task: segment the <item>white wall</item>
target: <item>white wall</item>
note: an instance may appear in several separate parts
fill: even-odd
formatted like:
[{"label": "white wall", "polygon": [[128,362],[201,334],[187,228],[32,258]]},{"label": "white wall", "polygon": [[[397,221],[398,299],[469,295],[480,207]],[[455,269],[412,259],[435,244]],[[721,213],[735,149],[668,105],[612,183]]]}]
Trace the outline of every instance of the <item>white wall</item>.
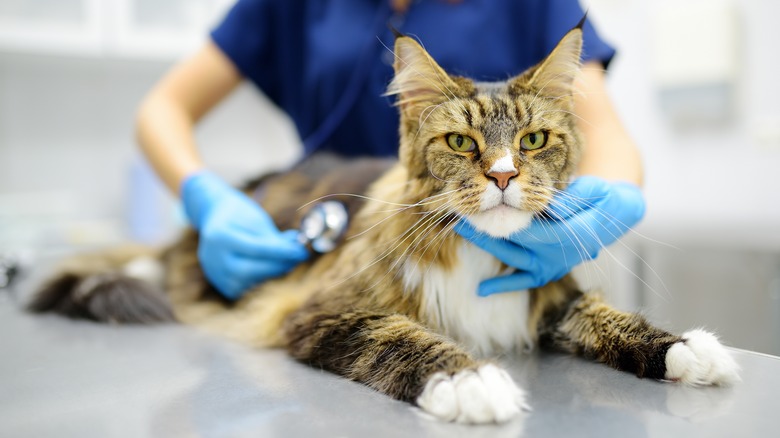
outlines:
[{"label": "white wall", "polygon": [[[780,164],[780,137],[763,140],[759,137],[768,125],[780,125],[780,82],[775,77],[780,68],[780,29],[775,19],[780,13],[780,2],[769,0],[732,1],[742,33],[740,74],[737,79],[736,117],[724,124],[699,127],[688,130],[675,130],[660,110],[656,84],[653,80],[653,34],[651,17],[672,1],[610,0],[590,0],[592,14],[604,36],[618,48],[619,54],[611,68],[610,83],[613,98],[627,126],[639,144],[646,163],[646,192],[649,208],[644,230],[660,239],[685,239],[703,243],[753,247],[776,251],[780,249],[780,203],[776,202],[780,185],[776,170]],[[683,0],[672,4],[680,5],[692,0]]]},{"label": "white wall", "polygon": [[[630,252],[622,247],[620,261],[627,269],[606,261],[611,273],[603,282],[615,301],[640,308],[665,327],[679,331],[700,325],[718,331],[729,344],[780,355],[780,181],[780,82],[776,79],[780,66],[780,27],[775,19],[780,15],[780,2],[769,0],[731,1],[739,27],[739,72],[735,82],[736,97],[733,118],[723,123],[702,125],[685,128],[675,127],[662,110],[657,84],[653,77],[653,36],[652,17],[669,6],[684,6],[698,0],[590,0],[590,10],[604,37],[617,46],[619,54],[612,66],[609,76],[611,94],[625,123],[640,146],[646,164],[646,190],[648,212],[645,220],[628,242],[641,259],[630,257]],[[627,288],[634,273],[643,279],[633,284],[637,295],[626,295],[613,287]]]}]

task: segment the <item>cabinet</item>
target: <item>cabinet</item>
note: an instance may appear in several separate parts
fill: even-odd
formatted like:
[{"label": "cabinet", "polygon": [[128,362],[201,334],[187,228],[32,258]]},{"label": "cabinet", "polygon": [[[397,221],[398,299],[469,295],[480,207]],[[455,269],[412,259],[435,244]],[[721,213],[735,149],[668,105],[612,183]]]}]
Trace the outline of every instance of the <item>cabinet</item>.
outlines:
[{"label": "cabinet", "polygon": [[232,3],[232,0],[3,0],[0,4],[0,51],[19,52],[96,57],[165,58],[176,58],[195,49],[205,40],[209,28],[218,22]]},{"label": "cabinet", "polygon": [[106,15],[105,10],[108,2],[99,0],[3,0],[0,4],[0,49],[4,50],[96,55],[100,53],[102,42],[102,25]]}]

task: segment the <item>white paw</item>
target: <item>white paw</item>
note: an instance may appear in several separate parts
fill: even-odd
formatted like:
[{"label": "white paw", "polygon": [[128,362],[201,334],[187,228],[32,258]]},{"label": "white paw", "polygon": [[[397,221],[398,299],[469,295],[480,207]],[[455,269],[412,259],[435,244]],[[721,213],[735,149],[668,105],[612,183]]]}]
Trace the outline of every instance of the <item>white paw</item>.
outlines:
[{"label": "white paw", "polygon": [[665,360],[666,368],[665,379],[679,382],[689,385],[726,385],[734,383],[740,380],[738,375],[739,367],[729,353],[713,334],[700,329],[696,329],[683,334],[682,338],[686,341],[676,343],[668,349]]},{"label": "white paw", "polygon": [[430,414],[442,420],[466,423],[483,423],[504,422],[520,414],[523,409],[529,410],[525,400],[525,394],[505,371],[492,364],[480,366],[476,371],[461,371],[451,377],[441,372],[430,377],[422,393],[416,401],[418,406]]},{"label": "white paw", "polygon": [[162,287],[165,276],[165,269],[160,261],[151,257],[144,256],[140,257],[136,257],[123,266],[122,273],[130,277],[149,282],[154,285]]}]

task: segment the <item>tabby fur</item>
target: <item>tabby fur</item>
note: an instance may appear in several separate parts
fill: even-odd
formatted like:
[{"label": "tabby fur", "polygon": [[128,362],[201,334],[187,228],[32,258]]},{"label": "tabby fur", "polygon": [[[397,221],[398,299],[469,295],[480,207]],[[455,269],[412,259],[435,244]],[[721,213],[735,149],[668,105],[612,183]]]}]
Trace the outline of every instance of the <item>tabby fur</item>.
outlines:
[{"label": "tabby fur", "polygon": [[[452,232],[453,225],[464,217],[485,233],[501,237],[520,230],[546,209],[555,190],[562,190],[575,175],[582,145],[573,114],[573,84],[579,67],[582,33],[580,26],[567,33],[551,54],[538,65],[505,82],[481,83],[445,73],[417,42],[401,35],[395,43],[396,75],[387,93],[396,96],[401,115],[399,160],[341,160],[328,156],[316,156],[290,172],[268,176],[246,187],[282,229],[296,228],[309,203],[323,197],[345,201],[353,216],[345,238],[334,252],[312,258],[285,276],[256,286],[235,303],[222,299],[205,280],[197,260],[197,234],[191,231],[177,244],[159,253],[148,252],[165,267],[162,281],[139,288],[128,264],[138,260],[137,252],[123,259],[120,254],[74,260],[40,292],[29,307],[36,311],[55,311],[75,317],[121,322],[180,321],[210,330],[254,347],[285,348],[296,359],[365,384],[392,397],[414,403],[441,419],[475,423],[503,421],[516,416],[525,405],[522,393],[504,372],[490,364],[488,358],[538,345],[579,354],[643,377],[709,384],[730,382],[736,374],[727,354],[717,356],[726,371],[707,379],[685,375],[691,362],[669,361],[669,348],[685,349],[688,339],[654,327],[637,314],[618,311],[605,304],[597,294],[584,294],[570,276],[536,289],[479,298],[474,291],[478,282],[506,271],[507,267]],[[135,287],[143,307],[155,303],[154,312],[141,312],[132,304],[118,299],[127,309],[109,312],[92,302],[102,296],[123,295]],[[479,147],[473,152],[455,152],[446,142],[452,132],[472,137]],[[520,138],[536,130],[546,132],[547,146],[530,152],[519,148]],[[499,162],[518,171],[504,182],[506,190],[497,189],[498,179],[489,175]],[[481,397],[485,405],[474,408],[472,401]],[[365,198],[334,194],[363,194]]]}]

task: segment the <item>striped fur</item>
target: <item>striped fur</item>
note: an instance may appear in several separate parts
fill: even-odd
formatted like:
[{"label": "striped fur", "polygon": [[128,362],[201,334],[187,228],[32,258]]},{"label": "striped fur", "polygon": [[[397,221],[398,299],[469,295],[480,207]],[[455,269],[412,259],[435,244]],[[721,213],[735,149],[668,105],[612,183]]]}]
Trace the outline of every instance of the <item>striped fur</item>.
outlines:
[{"label": "striped fur", "polygon": [[[465,217],[486,233],[502,237],[523,227],[546,208],[555,190],[563,189],[575,173],[582,145],[572,112],[572,85],[579,61],[582,30],[578,27],[567,34],[551,55],[535,67],[503,83],[479,83],[445,73],[415,40],[400,36],[396,42],[396,76],[388,91],[396,97],[401,115],[399,160],[395,163],[373,160],[343,161],[332,158],[313,160],[290,172],[265,178],[247,188],[247,193],[257,196],[281,229],[295,228],[303,210],[297,208],[330,193],[356,193],[366,197],[336,196],[349,204],[353,217],[345,239],[334,252],[314,258],[283,277],[259,285],[233,304],[219,298],[205,281],[196,260],[197,236],[192,232],[162,254],[168,302],[159,301],[160,308],[172,307],[176,320],[208,329],[252,346],[286,348],[294,358],[367,385],[396,398],[414,403],[441,419],[468,422],[505,421],[524,408],[523,393],[502,370],[482,362],[497,354],[511,353],[536,344],[580,354],[643,377],[668,378],[711,384],[734,380],[727,371],[704,379],[691,364],[698,358],[716,357],[725,362],[705,335],[693,336],[702,348],[685,347],[689,340],[657,329],[637,315],[620,312],[604,304],[597,295],[583,294],[569,276],[535,290],[479,299],[474,289],[480,281],[503,272],[507,267],[451,232],[455,222]],[[102,272],[71,269],[38,297],[38,303],[60,302],[74,294],[74,285]],[[545,133],[547,145],[535,150],[520,149],[520,138],[535,131]],[[467,136],[476,141],[476,150],[457,153],[446,140],[452,134]],[[501,190],[491,172],[518,173],[502,182]],[[33,310],[69,312],[55,306],[40,306]],[[116,272],[133,258],[113,263]]]}]

